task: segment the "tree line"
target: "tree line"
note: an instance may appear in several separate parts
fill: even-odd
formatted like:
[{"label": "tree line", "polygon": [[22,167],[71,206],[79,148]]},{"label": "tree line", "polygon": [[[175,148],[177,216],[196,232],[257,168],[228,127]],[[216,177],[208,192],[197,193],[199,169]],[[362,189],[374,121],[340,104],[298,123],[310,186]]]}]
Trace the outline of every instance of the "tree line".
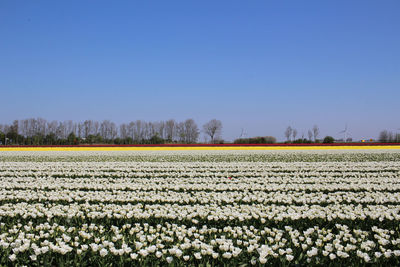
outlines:
[{"label": "tree line", "polygon": [[[64,145],[87,144],[152,144],[175,143],[184,143],[188,144],[198,142],[200,131],[198,126],[194,120],[190,119],[180,122],[173,120],[151,122],[140,120],[132,121],[128,123],[123,123],[119,125],[109,120],[98,121],[92,120],[86,120],[82,122],[75,122],[71,120],[61,121],[48,121],[42,118],[28,118],[30,119],[15,120],[10,124],[0,124],[0,143],[9,145],[13,144],[20,145]],[[219,142],[222,128],[222,123],[218,120],[214,119],[204,124],[202,129],[204,134],[208,137],[211,143]]]},{"label": "tree line", "polygon": [[297,129],[293,128],[290,126],[287,127],[284,133],[284,135],[286,138],[286,143],[306,143],[319,142],[318,138],[320,133],[319,127],[315,124],[312,129],[308,130],[307,135],[308,139],[304,136],[303,132],[299,139],[298,137],[298,133]]},{"label": "tree line", "polygon": [[[395,142],[400,142],[400,133],[396,133],[386,130],[384,130],[380,132],[379,137],[379,141],[382,142],[388,143]],[[398,130],[400,130],[399,128]]]}]

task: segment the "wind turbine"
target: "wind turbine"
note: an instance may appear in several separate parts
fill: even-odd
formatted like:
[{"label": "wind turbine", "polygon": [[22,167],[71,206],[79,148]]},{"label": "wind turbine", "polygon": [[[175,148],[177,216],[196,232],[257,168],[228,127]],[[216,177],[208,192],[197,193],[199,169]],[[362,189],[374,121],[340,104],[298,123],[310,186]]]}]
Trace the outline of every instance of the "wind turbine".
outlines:
[{"label": "wind turbine", "polygon": [[241,128],[241,133],[239,139],[240,139],[246,136],[247,134],[244,129],[245,128]]},{"label": "wind turbine", "polygon": [[346,142],[347,141],[347,137],[348,133],[347,125],[346,123],[345,128],[344,130],[339,132],[339,133],[343,133],[344,134],[344,138],[343,141]]}]

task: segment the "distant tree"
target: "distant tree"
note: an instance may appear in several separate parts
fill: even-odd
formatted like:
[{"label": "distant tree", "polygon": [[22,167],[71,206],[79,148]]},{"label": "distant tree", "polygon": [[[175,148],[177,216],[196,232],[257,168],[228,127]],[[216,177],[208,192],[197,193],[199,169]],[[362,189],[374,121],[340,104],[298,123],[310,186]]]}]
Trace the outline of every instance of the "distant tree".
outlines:
[{"label": "distant tree", "polygon": [[183,122],[180,122],[176,124],[176,136],[175,138],[178,142],[183,143],[185,142],[185,135],[186,137],[185,130],[185,126]]},{"label": "distant tree", "polygon": [[292,136],[293,136],[293,140],[296,140],[297,133],[298,133],[296,129],[293,129]]},{"label": "distant tree", "polygon": [[199,130],[197,125],[193,119],[188,119],[184,122],[184,126],[185,142],[188,143],[196,143],[198,139],[199,134]]},{"label": "distant tree", "polygon": [[6,135],[8,139],[10,139],[13,144],[17,144],[18,142],[18,120],[14,120],[13,124],[9,127],[8,133]]},{"label": "distant tree", "polygon": [[162,139],[162,138],[157,135],[159,134],[156,134],[150,138],[149,141],[150,144],[162,144],[164,143],[164,139]]},{"label": "distant tree", "polygon": [[203,125],[203,129],[204,133],[210,137],[211,141],[211,143],[214,143],[215,139],[218,139],[221,133],[222,127],[222,122],[219,120],[213,119]]},{"label": "distant tree", "polygon": [[264,136],[262,137],[257,137],[245,138],[241,138],[234,140],[234,143],[237,144],[261,144],[276,143],[276,138],[271,136]]},{"label": "distant tree", "polygon": [[388,142],[394,142],[395,140],[395,138],[393,132],[388,132]]},{"label": "distant tree", "polygon": [[86,138],[87,138],[89,134],[91,134],[93,126],[93,121],[91,120],[85,120],[83,124],[83,137]]},{"label": "distant tree", "polygon": [[284,133],[287,140],[288,141],[290,141],[291,136],[293,131],[291,127],[289,125],[285,131],[285,133]]},{"label": "distant tree", "polygon": [[314,125],[313,130],[312,128],[314,140],[315,142],[317,141],[317,137],[318,137],[320,131],[319,130],[318,126],[316,125]]},{"label": "distant tree", "polygon": [[308,140],[311,141],[312,141],[312,138],[313,134],[311,130],[308,130]]},{"label": "distant tree", "polygon": [[56,136],[54,132],[50,132],[50,133],[46,135],[44,139],[44,143],[47,145],[53,145],[57,144],[57,140]]},{"label": "distant tree", "polygon": [[323,141],[323,143],[334,143],[334,138],[331,136],[326,136]]},{"label": "distant tree", "polygon": [[67,142],[69,145],[73,145],[77,144],[77,140],[76,135],[72,132],[68,135]]},{"label": "distant tree", "polygon": [[124,123],[120,125],[120,129],[119,131],[121,139],[126,139],[128,136],[128,128],[127,124]]},{"label": "distant tree", "polygon": [[165,123],[166,140],[167,138],[168,142],[172,142],[174,139],[175,134],[176,136],[176,124],[175,120],[171,120],[173,119],[169,120]]},{"label": "distant tree", "polygon": [[384,130],[380,132],[379,137],[379,141],[382,142],[388,142],[389,136],[388,131],[386,130]]},{"label": "distant tree", "polygon": [[5,140],[6,136],[4,132],[0,131],[0,144],[5,144]]}]

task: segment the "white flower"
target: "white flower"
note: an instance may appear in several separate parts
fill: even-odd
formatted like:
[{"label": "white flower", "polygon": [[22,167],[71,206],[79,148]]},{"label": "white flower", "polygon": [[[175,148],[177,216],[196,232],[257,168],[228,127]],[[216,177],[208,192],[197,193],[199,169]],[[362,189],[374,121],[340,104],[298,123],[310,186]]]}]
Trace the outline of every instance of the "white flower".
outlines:
[{"label": "white flower", "polygon": [[162,257],[163,253],[161,251],[157,251],[155,254],[157,258],[158,258]]},{"label": "white flower", "polygon": [[330,259],[333,260],[337,257],[336,256],[334,253],[330,253],[329,256]]},{"label": "white flower", "polygon": [[100,250],[100,256],[103,257],[107,255],[108,253],[107,249],[103,248]]},{"label": "white flower", "polygon": [[260,257],[259,260],[261,264],[265,264],[267,261],[267,259],[263,257]]},{"label": "white flower", "polygon": [[17,255],[13,254],[9,256],[9,258],[11,261],[15,261],[17,257],[15,256]]},{"label": "white flower", "polygon": [[173,261],[173,257],[170,256],[166,258],[166,260],[169,264],[170,263]]},{"label": "white flower", "polygon": [[184,255],[183,258],[186,262],[187,261],[190,259],[190,256],[188,255]]},{"label": "white flower", "polygon": [[232,257],[232,253],[228,252],[226,252],[222,254],[222,257],[228,259],[230,259]]},{"label": "white flower", "polygon": [[143,257],[146,257],[149,253],[147,249],[141,249],[141,251],[140,249],[138,253]]},{"label": "white flower", "polygon": [[286,258],[289,262],[293,260],[294,258],[294,256],[289,254],[288,255],[287,253]]},{"label": "white flower", "polygon": [[198,253],[194,253],[194,257],[199,260],[200,259],[202,258],[201,253],[197,252]]},{"label": "white flower", "polygon": [[181,257],[183,253],[182,250],[178,249],[176,249],[175,253],[176,257],[180,258]]}]

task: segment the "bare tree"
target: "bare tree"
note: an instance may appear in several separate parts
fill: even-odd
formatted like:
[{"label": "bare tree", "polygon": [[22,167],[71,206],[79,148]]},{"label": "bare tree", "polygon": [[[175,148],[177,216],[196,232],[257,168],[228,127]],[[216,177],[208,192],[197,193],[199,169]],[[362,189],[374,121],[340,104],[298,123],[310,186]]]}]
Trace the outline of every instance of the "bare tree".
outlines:
[{"label": "bare tree", "polygon": [[127,124],[124,123],[120,125],[120,136],[123,140],[124,139],[128,137],[128,128]]},{"label": "bare tree", "polygon": [[380,132],[379,139],[380,142],[388,142],[389,138],[389,134],[387,130],[384,130]]},{"label": "bare tree", "polygon": [[176,128],[176,124],[175,120],[171,120],[173,119],[169,120],[165,123],[166,140],[167,139],[169,141],[173,141],[175,134]]},{"label": "bare tree", "polygon": [[312,141],[312,138],[313,134],[311,130],[308,130],[308,137],[309,141]]},{"label": "bare tree", "polygon": [[289,125],[285,131],[285,133],[284,133],[287,140],[288,141],[290,141],[290,138],[292,134],[292,130],[293,131],[291,127]]},{"label": "bare tree", "polygon": [[312,130],[313,132],[314,141],[317,141],[317,137],[318,137],[320,131],[319,130],[318,126],[316,125],[315,124]]},{"label": "bare tree", "polygon": [[89,134],[91,134],[93,126],[93,121],[91,120],[85,120],[83,124],[83,137],[86,138],[87,138]]},{"label": "bare tree", "polygon": [[185,126],[183,122],[181,122],[176,124],[176,140],[181,143],[185,142],[185,137],[186,135],[185,130]]},{"label": "bare tree", "polygon": [[185,142],[188,143],[196,143],[198,139],[199,134],[199,130],[197,125],[193,119],[187,119],[184,123]]},{"label": "bare tree", "polygon": [[220,120],[212,119],[212,120],[203,125],[203,130],[211,139],[211,143],[214,143],[216,139],[218,139],[220,136],[222,128],[222,123]]},{"label": "bare tree", "polygon": [[100,125],[98,121],[95,121],[93,124],[93,133],[91,134],[95,135],[99,134],[99,131]]},{"label": "bare tree", "polygon": [[391,132],[388,132],[388,142],[394,142],[395,140],[393,132],[389,131]]},{"label": "bare tree", "polygon": [[82,133],[84,132],[84,123],[78,123],[77,127],[77,131],[76,135],[80,138],[82,137]]},{"label": "bare tree", "polygon": [[112,136],[112,122],[108,120],[105,120],[101,122],[100,127],[100,134],[102,138],[106,140],[110,140]]},{"label": "bare tree", "polygon": [[39,135],[45,136],[46,128],[47,121],[45,119],[41,118],[37,118],[37,130],[36,134]]},{"label": "bare tree", "polygon": [[47,123],[47,127],[46,134],[53,134],[55,135],[57,131],[57,126],[58,122],[54,120],[52,121]]},{"label": "bare tree", "polygon": [[134,136],[134,140],[137,142],[141,142],[144,138],[144,131],[143,126],[144,122],[140,120],[137,120],[135,123]]},{"label": "bare tree", "polygon": [[133,139],[131,140],[135,140],[134,136],[135,137],[134,133],[135,131],[135,122],[130,122],[127,127],[127,135],[131,138]]},{"label": "bare tree", "polygon": [[293,141],[297,139],[296,138],[298,131],[295,129],[294,128],[292,133],[293,139]]},{"label": "bare tree", "polygon": [[118,130],[116,124],[113,122],[111,122],[110,125],[110,139],[113,140],[117,137],[118,133]]}]

